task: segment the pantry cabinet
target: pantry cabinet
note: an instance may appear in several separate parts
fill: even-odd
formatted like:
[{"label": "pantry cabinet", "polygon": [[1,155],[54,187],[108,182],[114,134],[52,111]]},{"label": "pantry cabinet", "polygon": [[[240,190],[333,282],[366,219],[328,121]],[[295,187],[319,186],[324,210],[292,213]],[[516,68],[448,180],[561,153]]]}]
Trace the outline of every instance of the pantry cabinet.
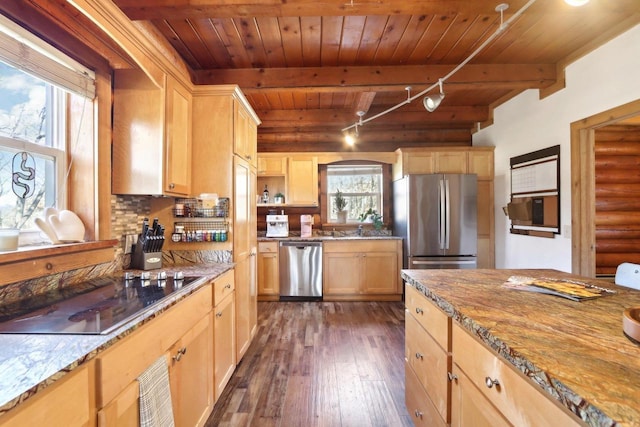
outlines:
[{"label": "pantry cabinet", "polygon": [[[471,334],[412,286],[406,285],[405,355],[407,386],[405,397],[407,407],[416,425],[487,426],[530,425],[543,426],[579,426],[583,425],[575,416],[543,394],[541,389]],[[416,393],[427,398],[417,400]]]},{"label": "pantry cabinet", "polygon": [[258,269],[257,273],[258,279],[258,294],[259,300],[279,300],[279,265],[278,242],[258,242]]},{"label": "pantry cabinet", "polygon": [[494,147],[455,147],[435,148],[403,148],[396,150],[396,161],[393,166],[393,179],[397,180],[409,174],[458,173],[476,174],[478,179],[477,208],[477,215],[478,227],[477,231],[478,241],[478,255],[477,260],[478,268],[495,268],[494,193]]},{"label": "pantry cabinet", "polygon": [[198,159],[192,166],[193,194],[212,193],[230,197],[230,242],[235,270],[236,362],[240,361],[255,334],[257,326],[257,310],[256,255],[257,251],[256,172],[257,158],[255,154],[257,145],[257,127],[260,121],[237,85],[221,85],[217,86],[195,86],[193,94],[193,151],[194,159]]},{"label": "pantry cabinet", "polygon": [[399,268],[402,264],[401,255],[401,239],[375,240],[364,239],[360,240],[326,241],[323,245],[323,296],[325,300],[400,300],[402,291],[400,285]]},{"label": "pantry cabinet", "polygon": [[192,112],[191,94],[188,89],[170,75],[165,76],[165,87],[158,87],[140,70],[114,70],[112,166],[112,190],[114,194],[187,196],[191,190],[191,134]]}]

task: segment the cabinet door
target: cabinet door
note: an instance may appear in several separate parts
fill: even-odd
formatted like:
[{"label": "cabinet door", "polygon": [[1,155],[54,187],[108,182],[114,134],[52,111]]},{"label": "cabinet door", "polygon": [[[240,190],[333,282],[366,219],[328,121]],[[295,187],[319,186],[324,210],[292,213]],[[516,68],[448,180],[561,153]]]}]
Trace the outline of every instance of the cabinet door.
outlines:
[{"label": "cabinet door", "polygon": [[89,366],[77,368],[55,383],[51,387],[41,391],[26,402],[1,417],[0,422],[3,427],[45,426],[91,426],[96,424],[92,416],[90,396],[94,394],[90,389],[90,384],[93,385],[93,378],[90,382]]},{"label": "cabinet door", "polygon": [[493,185],[493,181],[478,181],[477,206],[478,260],[478,268],[495,268],[493,243],[494,241],[494,208]]},{"label": "cabinet door", "polygon": [[169,350],[170,362],[169,375],[175,423],[176,427],[204,426],[213,406],[213,395],[211,379],[213,375],[213,361],[212,336],[213,330],[211,313],[203,318],[174,345]]},{"label": "cabinet door", "polygon": [[288,175],[287,179],[288,185],[288,195],[287,204],[309,205],[318,206],[318,170],[317,157],[295,157],[289,158]]},{"label": "cabinet door", "polygon": [[250,222],[252,219],[252,210],[251,197],[255,201],[255,195],[251,193],[252,189],[251,181],[252,177],[252,172],[249,164],[245,161],[237,157],[234,157],[234,187],[233,210],[234,214],[233,221],[233,253],[234,261],[237,262],[249,256],[251,248]]},{"label": "cabinet door", "polygon": [[397,253],[383,252],[369,252],[362,254],[362,266],[363,278],[362,283],[363,289],[363,293],[372,294],[391,294],[398,293],[398,278],[399,274]]},{"label": "cabinet door", "polygon": [[115,398],[99,411],[97,415],[97,427],[134,427],[139,426],[140,422],[139,394],[139,383],[135,381],[128,386]]},{"label": "cabinet door", "polygon": [[270,156],[258,156],[258,160],[257,171],[258,176],[282,176],[286,174],[287,167],[287,157],[280,156],[276,157]]},{"label": "cabinet door", "polygon": [[214,308],[214,377],[214,386],[215,400],[217,401],[233,373],[236,365],[235,330],[235,296],[232,292]]},{"label": "cabinet door", "polygon": [[278,252],[259,252],[258,257],[258,270],[257,274],[258,286],[258,295],[271,296],[279,296],[279,277]]},{"label": "cabinet door", "polygon": [[236,262],[235,266],[236,284],[235,298],[236,336],[236,361],[239,363],[247,350],[251,340],[252,321],[251,284],[251,264],[253,257],[248,256],[244,259]]},{"label": "cabinet door", "polygon": [[451,418],[451,427],[458,427],[473,426],[476,427],[507,427],[511,425],[504,417],[478,389],[473,384],[463,372],[454,364],[452,373],[454,378],[452,387]]},{"label": "cabinet door", "polygon": [[165,149],[165,172],[164,189],[167,194],[190,195],[191,173],[191,133],[192,111],[191,95],[188,90],[172,78],[168,76],[166,87],[166,109],[165,118],[166,122],[165,131],[166,144]]},{"label": "cabinet door", "polygon": [[256,127],[249,114],[237,100],[234,103],[234,150],[235,154],[243,158],[251,165],[255,168],[257,165],[257,159],[256,146],[257,142],[256,137]]},{"label": "cabinet door", "polygon": [[337,294],[359,294],[361,287],[360,283],[362,278],[361,269],[361,253],[340,253],[342,252],[330,253],[324,252],[323,261],[323,293],[328,295]]},{"label": "cabinet door", "polygon": [[467,173],[468,167],[467,151],[455,151],[453,152],[439,152],[435,153],[435,173]]},{"label": "cabinet door", "polygon": [[407,165],[402,175],[397,178],[399,178],[408,174],[428,174],[435,173],[435,169],[434,152],[423,152],[419,153],[403,153],[403,163]]}]

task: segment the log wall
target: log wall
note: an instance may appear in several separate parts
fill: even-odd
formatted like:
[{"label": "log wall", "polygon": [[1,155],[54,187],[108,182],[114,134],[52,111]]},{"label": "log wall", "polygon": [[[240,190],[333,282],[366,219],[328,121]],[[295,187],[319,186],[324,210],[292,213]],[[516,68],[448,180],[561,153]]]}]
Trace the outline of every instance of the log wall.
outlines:
[{"label": "log wall", "polygon": [[595,146],[596,216],[596,275],[614,275],[618,265],[623,262],[640,263],[640,126],[611,125],[595,130]]}]

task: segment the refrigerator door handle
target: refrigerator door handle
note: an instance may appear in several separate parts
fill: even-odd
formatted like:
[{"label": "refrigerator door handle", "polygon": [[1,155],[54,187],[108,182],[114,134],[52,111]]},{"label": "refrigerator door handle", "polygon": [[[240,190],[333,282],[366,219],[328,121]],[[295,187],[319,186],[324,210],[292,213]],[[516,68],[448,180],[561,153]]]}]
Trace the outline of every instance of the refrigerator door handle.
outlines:
[{"label": "refrigerator door handle", "polygon": [[443,177],[439,181],[439,231],[438,236],[439,246],[440,250],[445,248],[446,223],[446,215],[447,211],[446,208],[445,187],[445,183]]},{"label": "refrigerator door handle", "polygon": [[445,186],[445,213],[446,211],[445,220],[445,242],[444,249],[448,250],[450,242],[451,222],[451,217],[450,193],[449,180],[444,178]]}]

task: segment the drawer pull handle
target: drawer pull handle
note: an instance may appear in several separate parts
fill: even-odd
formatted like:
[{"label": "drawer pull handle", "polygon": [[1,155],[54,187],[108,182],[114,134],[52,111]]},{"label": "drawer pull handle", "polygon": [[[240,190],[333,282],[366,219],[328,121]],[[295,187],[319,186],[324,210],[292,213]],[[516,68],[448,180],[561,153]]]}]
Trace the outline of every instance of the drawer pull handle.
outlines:
[{"label": "drawer pull handle", "polygon": [[231,289],[231,284],[227,284],[224,288],[225,289]]},{"label": "drawer pull handle", "polygon": [[492,388],[494,385],[499,387],[500,383],[498,379],[491,379],[488,375],[485,379],[485,383],[488,388]]},{"label": "drawer pull handle", "polygon": [[457,375],[452,373],[453,372],[447,372],[447,376],[449,381],[453,381],[458,379],[458,377]]},{"label": "drawer pull handle", "polygon": [[423,314],[424,310],[420,308],[418,306],[415,310],[417,314]]},{"label": "drawer pull handle", "polygon": [[180,361],[181,357],[186,353],[186,347],[181,347],[177,352],[175,356],[173,356],[173,360],[177,362]]},{"label": "drawer pull handle", "polygon": [[218,318],[222,317],[222,312],[217,312],[216,315],[217,319]]},{"label": "drawer pull handle", "polygon": [[423,416],[423,413],[420,411],[416,409],[414,413],[414,414],[416,418],[420,418],[420,420]]},{"label": "drawer pull handle", "polygon": [[417,351],[415,355],[416,359],[424,360],[423,354],[422,354],[418,352]]}]

